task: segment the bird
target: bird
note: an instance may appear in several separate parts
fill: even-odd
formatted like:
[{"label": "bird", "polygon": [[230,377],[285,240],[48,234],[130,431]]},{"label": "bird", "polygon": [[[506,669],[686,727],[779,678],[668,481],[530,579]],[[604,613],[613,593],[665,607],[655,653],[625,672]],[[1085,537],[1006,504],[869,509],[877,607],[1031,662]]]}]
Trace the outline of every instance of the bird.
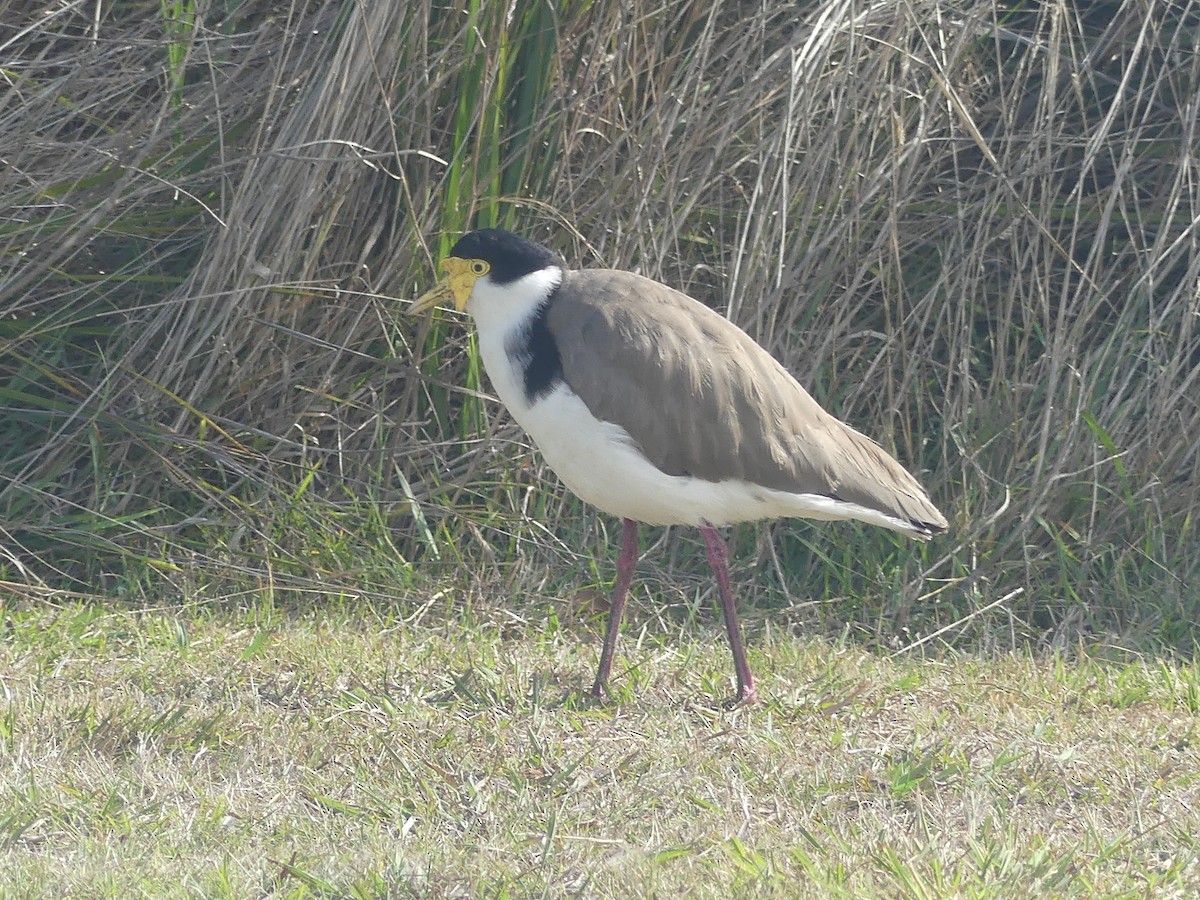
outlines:
[{"label": "bird", "polygon": [[786,517],[861,521],[925,541],[947,530],[947,522],[918,481],[877,443],[824,410],[783,366],[741,328],[706,305],[662,283],[625,270],[569,268],[561,255],[541,244],[505,230],[484,227],[461,236],[440,264],[446,277],[409,307],[414,315],[447,304],[473,319],[481,361],[497,395],[564,485],[585,502],[623,521],[607,627],[592,695],[606,698],[622,616],[639,553],[639,524],[697,526],[717,585],[736,677],[735,707],[755,703],[758,691],[747,658],[729,575],[727,548],[718,528],[742,522]]}]

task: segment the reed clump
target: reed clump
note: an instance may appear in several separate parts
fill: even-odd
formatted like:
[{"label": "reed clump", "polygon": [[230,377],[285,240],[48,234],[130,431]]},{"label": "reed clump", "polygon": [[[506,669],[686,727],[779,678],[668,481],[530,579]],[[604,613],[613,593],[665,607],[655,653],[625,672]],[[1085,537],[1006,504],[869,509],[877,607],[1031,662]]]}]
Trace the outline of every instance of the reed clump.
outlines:
[{"label": "reed clump", "polygon": [[1200,3],[1118,2],[703,3],[553,2],[509,5],[468,0],[465,5],[138,3],[9,8],[3,16],[0,111],[0,310],[0,577],[15,591],[73,590],[139,597],[214,595],[251,586],[302,592],[404,592],[422,574],[446,570],[540,588],[550,571],[575,570],[598,543],[589,517],[540,471],[534,453],[489,398],[470,342],[457,327],[404,320],[404,302],[430,283],[437,258],[460,231],[502,224],[554,245],[572,261],[640,270],[728,311],[839,415],[875,435],[922,477],[952,521],[952,533],[923,556],[883,535],[780,525],[762,559],[764,595],[844,599],[803,620],[854,624],[898,642],[965,618],[944,640],[1066,642],[1109,633],[1191,651],[1200,592],[1200,492],[1200,171]]}]

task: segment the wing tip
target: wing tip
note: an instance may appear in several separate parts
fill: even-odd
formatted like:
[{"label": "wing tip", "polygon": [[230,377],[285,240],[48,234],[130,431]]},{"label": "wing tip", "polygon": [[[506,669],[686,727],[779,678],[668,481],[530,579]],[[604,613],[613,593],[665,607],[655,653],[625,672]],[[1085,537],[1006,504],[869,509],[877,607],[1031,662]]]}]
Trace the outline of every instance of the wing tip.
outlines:
[{"label": "wing tip", "polygon": [[906,532],[912,537],[925,542],[949,532],[948,524],[944,518],[939,515],[938,520],[934,521],[908,520],[909,528]]}]

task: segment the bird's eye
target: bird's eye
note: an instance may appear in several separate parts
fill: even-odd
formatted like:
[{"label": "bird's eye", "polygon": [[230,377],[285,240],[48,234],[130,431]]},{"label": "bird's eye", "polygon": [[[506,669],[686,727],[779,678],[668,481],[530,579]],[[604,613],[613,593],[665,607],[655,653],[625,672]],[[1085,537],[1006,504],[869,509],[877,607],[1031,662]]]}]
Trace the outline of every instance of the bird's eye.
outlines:
[{"label": "bird's eye", "polygon": [[471,270],[474,275],[481,276],[487,273],[489,269],[489,265],[486,261],[480,260],[471,260]]}]

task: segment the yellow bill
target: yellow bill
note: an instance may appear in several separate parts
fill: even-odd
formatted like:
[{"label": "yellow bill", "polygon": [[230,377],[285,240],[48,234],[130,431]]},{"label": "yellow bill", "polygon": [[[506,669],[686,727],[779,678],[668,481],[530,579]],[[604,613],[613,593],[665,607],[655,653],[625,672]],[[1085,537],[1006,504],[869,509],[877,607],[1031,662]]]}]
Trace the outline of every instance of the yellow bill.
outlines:
[{"label": "yellow bill", "polygon": [[443,260],[440,267],[447,273],[447,277],[435,287],[414,301],[409,310],[409,314],[420,314],[438,305],[451,303],[460,312],[464,310],[472,292],[476,280],[488,271],[489,266],[483,260],[470,260],[457,257],[449,257]]}]

